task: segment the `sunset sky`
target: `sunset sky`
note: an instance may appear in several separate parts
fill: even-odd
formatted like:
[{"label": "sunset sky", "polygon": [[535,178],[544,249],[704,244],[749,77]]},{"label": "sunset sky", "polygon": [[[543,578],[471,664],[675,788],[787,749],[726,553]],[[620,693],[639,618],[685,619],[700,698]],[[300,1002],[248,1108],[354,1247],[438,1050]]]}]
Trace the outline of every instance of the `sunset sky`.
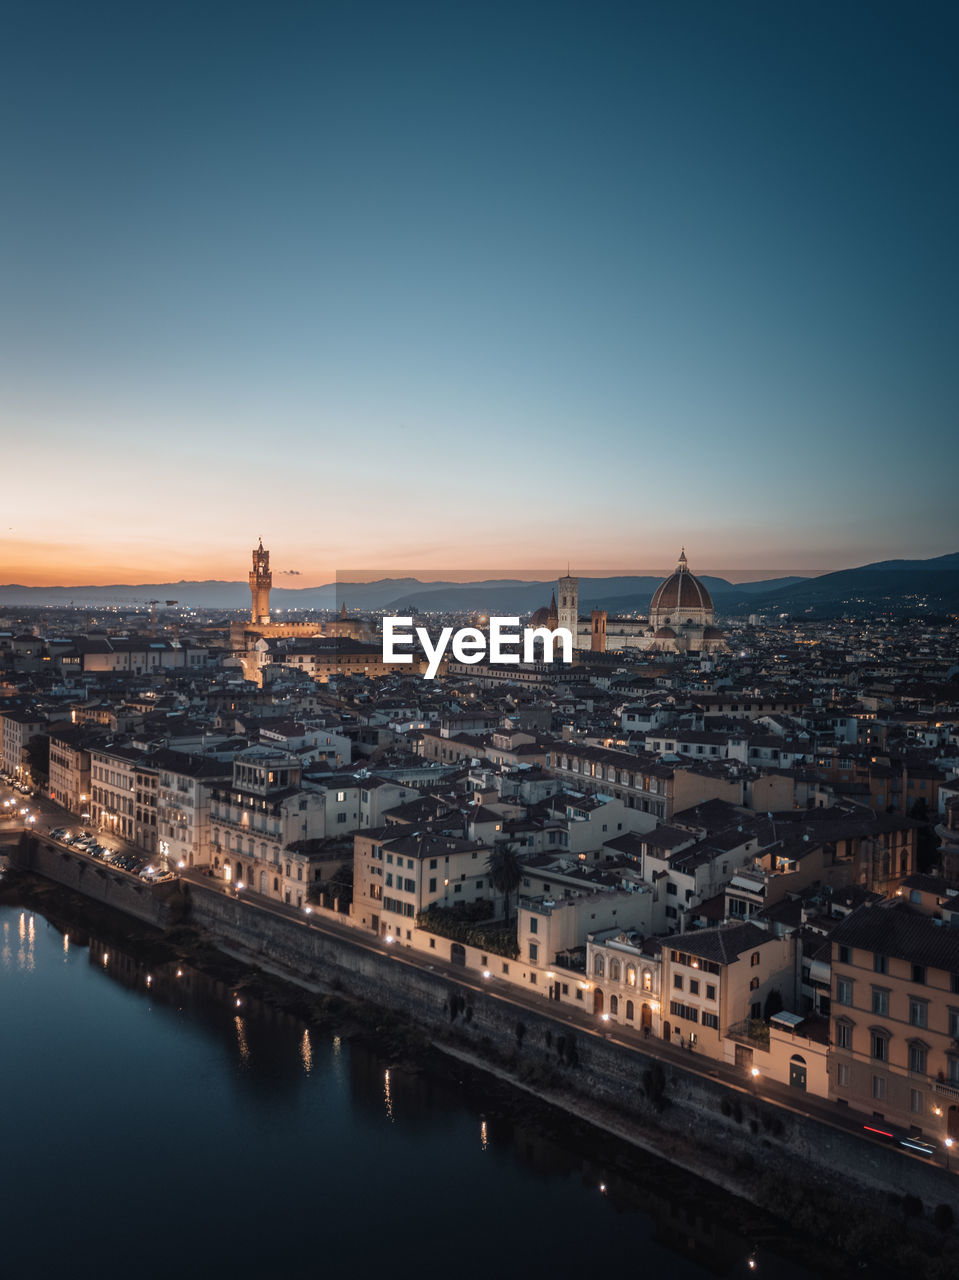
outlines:
[{"label": "sunset sky", "polygon": [[956,4],[682,2],[256,3],[0,0],[3,235],[0,239],[0,583],[77,584],[244,577],[258,535],[272,551],[275,585],[312,586],[347,568],[547,567],[615,571],[673,565],[683,543],[694,567],[810,571],[959,550],[954,458],[959,380]]}]

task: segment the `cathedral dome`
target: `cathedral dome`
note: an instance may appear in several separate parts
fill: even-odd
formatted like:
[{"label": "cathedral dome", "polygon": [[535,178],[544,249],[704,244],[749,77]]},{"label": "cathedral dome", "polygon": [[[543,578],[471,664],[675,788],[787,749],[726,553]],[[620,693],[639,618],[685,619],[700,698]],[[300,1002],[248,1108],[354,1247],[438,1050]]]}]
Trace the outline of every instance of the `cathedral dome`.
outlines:
[{"label": "cathedral dome", "polygon": [[654,639],[676,639],[676,632],[670,627],[664,626],[657,629],[654,634]]},{"label": "cathedral dome", "polygon": [[667,626],[704,626],[714,623],[714,607],[707,588],[688,570],[685,552],[683,548],[676,571],[660,584],[653,596],[650,607],[650,623],[657,628]]},{"label": "cathedral dome", "polygon": [[535,627],[546,626],[549,620],[550,612],[548,607],[544,606],[534,612],[531,616],[529,622],[530,626]]}]

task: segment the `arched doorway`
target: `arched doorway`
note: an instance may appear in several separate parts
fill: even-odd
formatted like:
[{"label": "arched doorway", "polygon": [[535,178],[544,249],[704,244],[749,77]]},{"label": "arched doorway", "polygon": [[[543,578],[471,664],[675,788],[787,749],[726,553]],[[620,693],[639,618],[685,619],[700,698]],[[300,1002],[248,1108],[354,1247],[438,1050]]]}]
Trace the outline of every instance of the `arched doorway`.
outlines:
[{"label": "arched doorway", "polygon": [[459,943],[454,942],[451,946],[451,951],[450,958],[452,963],[465,966],[466,962],[466,953],[465,946]]},{"label": "arched doorway", "polygon": [[619,1008],[619,999],[617,995],[612,995],[610,1002],[610,1013],[615,1016],[618,1016]]},{"label": "arched doorway", "polygon": [[261,870],[259,881],[259,890],[262,895],[266,896],[268,891],[267,888],[268,880],[266,871]]},{"label": "arched doorway", "polygon": [[668,1021],[663,1023],[663,1039],[668,1042],[670,1041],[670,1025]]},{"label": "arched doorway", "polygon": [[652,1022],[652,1012],[651,1007],[648,1003],[644,1002],[641,1011],[641,1025],[644,1030],[651,1028]]},{"label": "arched doorway", "polygon": [[807,1080],[807,1069],[805,1060],[801,1055],[795,1054],[790,1058],[789,1071],[789,1083],[791,1087],[795,1087],[805,1091]]},{"label": "arched doorway", "polygon": [[605,1004],[604,993],[602,989],[597,988],[594,993],[593,1010],[594,1014],[601,1015],[604,1011]]}]

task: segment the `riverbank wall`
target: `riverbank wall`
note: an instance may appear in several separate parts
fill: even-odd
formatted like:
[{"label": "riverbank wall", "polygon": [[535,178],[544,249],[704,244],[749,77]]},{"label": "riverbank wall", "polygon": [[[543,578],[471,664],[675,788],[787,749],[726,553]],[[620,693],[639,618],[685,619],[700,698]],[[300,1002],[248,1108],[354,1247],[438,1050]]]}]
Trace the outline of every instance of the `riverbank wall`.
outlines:
[{"label": "riverbank wall", "polygon": [[[201,884],[180,882],[152,886],[30,834],[4,849],[12,866],[49,880],[161,930],[186,922],[221,948],[301,984],[345,994],[398,1015],[479,1063],[487,1063],[563,1106],[563,1100],[587,1102],[595,1122],[617,1132],[627,1121],[642,1145],[760,1201],[764,1186],[776,1179],[823,1193],[914,1195],[930,1206],[948,1204],[959,1220],[959,1177],[940,1166],[912,1159],[894,1147],[863,1140],[858,1134],[710,1076],[708,1060],[686,1064],[569,1024],[549,1010],[518,1006],[489,988],[407,961],[402,949],[383,951],[368,937],[328,931]],[[876,1197],[876,1212],[883,1212],[883,1201]]]},{"label": "riverbank wall", "polygon": [[637,1122],[664,1153],[676,1138],[686,1150],[720,1152],[735,1181],[744,1185],[776,1175],[792,1182],[805,1180],[822,1190],[855,1188],[917,1196],[929,1205],[948,1203],[959,1218],[959,1177],[941,1167],[914,1160],[895,1149],[862,1140],[858,1135],[709,1077],[707,1061],[699,1060],[701,1072],[567,1024],[544,1011],[516,1007],[493,992],[404,961],[402,951],[386,952],[305,926],[298,920],[273,914],[217,890],[189,884],[190,922],[225,947],[262,961],[296,978],[385,1007],[463,1048],[476,1058],[504,1065],[523,1083],[540,1082],[553,1094],[564,1091]]},{"label": "riverbank wall", "polygon": [[5,844],[3,850],[13,868],[42,877],[159,929],[168,929],[185,919],[189,902],[177,880],[152,886],[119,868],[113,868],[79,851],[74,851],[34,835],[25,833],[14,843]]}]

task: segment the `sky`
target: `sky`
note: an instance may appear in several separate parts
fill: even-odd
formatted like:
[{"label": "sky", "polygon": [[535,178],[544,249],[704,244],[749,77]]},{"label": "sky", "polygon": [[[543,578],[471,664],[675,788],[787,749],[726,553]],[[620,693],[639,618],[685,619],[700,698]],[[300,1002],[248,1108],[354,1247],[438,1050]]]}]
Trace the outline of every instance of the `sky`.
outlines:
[{"label": "sky", "polygon": [[953,458],[959,384],[959,168],[956,163],[959,10],[953,3],[717,3],[713,0],[468,3],[124,0],[0,0],[0,581],[47,585],[244,577],[258,536],[272,551],[275,585],[305,586],[331,580],[338,569],[544,566],[613,572],[674,562],[683,543],[692,564],[780,572],[820,570],[959,550]]}]

